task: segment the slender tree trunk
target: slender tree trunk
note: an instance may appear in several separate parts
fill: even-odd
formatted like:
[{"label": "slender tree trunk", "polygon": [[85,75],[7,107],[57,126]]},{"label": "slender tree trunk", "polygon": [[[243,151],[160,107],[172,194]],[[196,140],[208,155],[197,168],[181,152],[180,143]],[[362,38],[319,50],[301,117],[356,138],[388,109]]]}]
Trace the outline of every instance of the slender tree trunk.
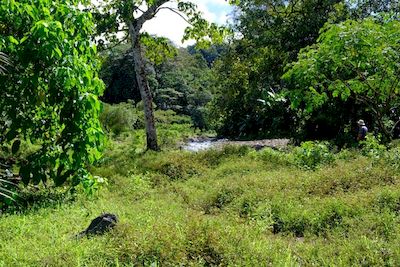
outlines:
[{"label": "slender tree trunk", "polygon": [[140,92],[144,107],[145,124],[146,130],[147,149],[159,151],[159,146],[158,146],[154,115],[153,106],[152,107],[153,101],[151,91],[149,86],[145,69],[145,64],[142,56],[140,42],[139,34],[139,30],[134,28],[132,23],[129,28],[132,44],[135,71],[137,82]]}]

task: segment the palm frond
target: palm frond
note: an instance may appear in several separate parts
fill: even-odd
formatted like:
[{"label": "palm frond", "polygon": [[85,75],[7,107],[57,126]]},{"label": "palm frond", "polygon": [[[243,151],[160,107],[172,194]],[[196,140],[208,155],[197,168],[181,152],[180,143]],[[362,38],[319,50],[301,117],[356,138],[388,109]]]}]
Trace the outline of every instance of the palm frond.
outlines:
[{"label": "palm frond", "polygon": [[13,186],[17,186],[15,184],[9,181],[2,179],[0,179],[0,196],[4,196],[2,197],[9,199],[13,201],[15,201],[16,200],[12,197],[15,195],[15,192],[14,192],[3,187],[2,188],[2,183],[7,184],[9,184]]},{"label": "palm frond", "polygon": [[10,181],[2,179],[0,179],[0,184],[3,183],[5,183],[11,185],[16,186],[16,184]]},{"label": "palm frond", "polygon": [[9,57],[5,54],[6,53],[0,52],[0,74],[4,74],[6,71],[6,66],[10,66],[12,65],[10,59],[9,61]]}]

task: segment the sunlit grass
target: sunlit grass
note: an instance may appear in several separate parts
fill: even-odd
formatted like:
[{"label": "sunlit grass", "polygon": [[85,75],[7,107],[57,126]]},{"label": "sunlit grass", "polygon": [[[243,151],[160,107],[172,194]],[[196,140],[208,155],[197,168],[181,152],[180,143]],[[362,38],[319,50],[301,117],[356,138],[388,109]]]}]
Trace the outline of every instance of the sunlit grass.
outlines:
[{"label": "sunlit grass", "polygon": [[[226,266],[347,266],[351,265],[378,266],[398,266],[400,262],[400,251],[397,246],[400,235],[400,204],[399,169],[388,160],[397,156],[379,159],[364,157],[356,151],[344,152],[335,156],[335,161],[319,165],[314,171],[303,168],[293,160],[294,154],[267,149],[259,152],[243,147],[233,147],[196,153],[191,153],[175,149],[170,143],[161,153],[145,152],[141,149],[143,132],[122,134],[110,140],[104,158],[91,172],[108,179],[109,185],[102,189],[97,196],[89,198],[79,193],[72,199],[52,201],[53,195],[47,195],[48,201],[36,207],[17,213],[5,213],[0,218],[0,266],[189,266],[219,265]],[[77,240],[74,236],[87,227],[91,220],[103,212],[110,212],[118,215],[120,223],[113,231],[103,236]],[[182,139],[189,129],[169,133],[173,138]]]}]

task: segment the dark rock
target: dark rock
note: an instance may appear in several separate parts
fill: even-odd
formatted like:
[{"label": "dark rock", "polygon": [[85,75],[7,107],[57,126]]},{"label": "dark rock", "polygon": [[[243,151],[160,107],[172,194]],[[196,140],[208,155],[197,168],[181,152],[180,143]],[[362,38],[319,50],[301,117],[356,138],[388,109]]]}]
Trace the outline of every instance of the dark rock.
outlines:
[{"label": "dark rock", "polygon": [[97,235],[101,235],[110,230],[117,224],[118,220],[117,216],[113,214],[107,213],[105,213],[101,215],[92,220],[90,224],[87,229],[78,234],[77,238],[85,236]]},{"label": "dark rock", "polygon": [[253,144],[255,145],[250,146],[257,151],[262,150],[265,146],[266,145],[258,144]]}]

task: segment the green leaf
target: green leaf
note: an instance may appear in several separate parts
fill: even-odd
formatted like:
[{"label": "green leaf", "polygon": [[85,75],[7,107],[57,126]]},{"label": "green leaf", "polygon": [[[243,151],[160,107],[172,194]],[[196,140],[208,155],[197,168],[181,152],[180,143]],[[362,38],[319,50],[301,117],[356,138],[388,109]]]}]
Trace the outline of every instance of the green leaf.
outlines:
[{"label": "green leaf", "polygon": [[60,58],[62,57],[62,53],[60,49],[57,47],[55,47],[54,50],[57,54],[59,59]]},{"label": "green leaf", "polygon": [[20,44],[24,43],[29,37],[30,36],[25,36],[20,40]]},{"label": "green leaf", "polygon": [[9,41],[14,44],[18,45],[19,44],[18,40],[13,37],[14,36],[9,36]]},{"label": "green leaf", "polygon": [[26,185],[28,184],[31,178],[31,173],[29,169],[29,166],[24,164],[20,168],[19,175],[22,179],[23,183]]},{"label": "green leaf", "polygon": [[74,170],[69,170],[67,171],[63,174],[57,177],[55,181],[55,185],[58,186],[60,186],[65,183],[68,178],[74,174]]},{"label": "green leaf", "polygon": [[21,144],[21,141],[18,139],[14,141],[12,145],[12,153],[15,154],[18,152]]},{"label": "green leaf", "polygon": [[11,129],[7,132],[6,136],[5,136],[7,141],[9,142],[11,141],[17,136],[18,132],[14,129],[13,128]]},{"label": "green leaf", "polygon": [[61,176],[62,172],[64,171],[65,165],[64,164],[60,164],[60,165],[57,169],[57,177],[56,178]]}]

